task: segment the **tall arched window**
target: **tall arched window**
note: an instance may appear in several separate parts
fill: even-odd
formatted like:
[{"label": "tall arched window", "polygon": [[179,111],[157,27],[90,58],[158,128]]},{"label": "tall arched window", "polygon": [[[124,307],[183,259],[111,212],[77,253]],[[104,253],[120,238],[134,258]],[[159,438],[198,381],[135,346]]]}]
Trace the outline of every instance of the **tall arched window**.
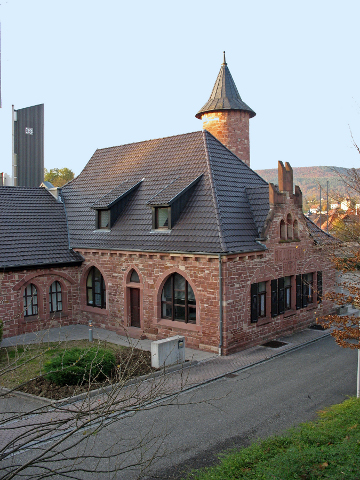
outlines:
[{"label": "tall arched window", "polygon": [[284,220],[281,220],[280,223],[280,239],[285,240],[286,238],[286,226]]},{"label": "tall arched window", "polygon": [[288,240],[293,239],[293,225],[292,218],[291,214],[288,214],[287,219],[287,238]]},{"label": "tall arched window", "polygon": [[25,287],[25,289],[23,294],[24,312],[24,317],[38,315],[38,295],[36,286],[34,284],[30,284]]},{"label": "tall arched window", "polygon": [[294,237],[295,239],[299,239],[299,235],[298,222],[297,220],[294,220],[293,229],[294,233]]},{"label": "tall arched window", "polygon": [[161,314],[162,318],[194,324],[196,323],[196,299],[192,288],[185,278],[178,273],[174,273],[169,276],[163,288],[161,299]]},{"label": "tall arched window", "polygon": [[87,300],[87,305],[100,308],[106,308],[106,292],[105,283],[102,275],[100,271],[95,267],[91,267],[88,275],[86,284]]},{"label": "tall arched window", "polygon": [[62,295],[61,286],[60,282],[56,281],[51,284],[49,291],[49,301],[50,311],[51,313],[58,312],[62,311]]}]

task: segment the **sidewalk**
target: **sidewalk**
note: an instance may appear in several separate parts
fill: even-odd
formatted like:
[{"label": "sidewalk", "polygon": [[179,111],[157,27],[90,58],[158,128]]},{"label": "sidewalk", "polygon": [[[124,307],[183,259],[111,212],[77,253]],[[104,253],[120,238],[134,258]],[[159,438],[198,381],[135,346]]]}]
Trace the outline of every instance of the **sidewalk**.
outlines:
[{"label": "sidewalk", "polygon": [[[44,330],[33,333],[28,333],[3,339],[0,345],[2,347],[27,344],[52,342],[61,341],[80,340],[89,338],[89,327],[86,325],[72,325]],[[108,341],[115,344],[123,346],[129,346],[147,351],[151,351],[151,340],[141,340],[119,335],[111,331],[99,328],[93,328],[93,340],[99,340]],[[188,348],[186,348],[186,360],[201,361],[217,356],[216,354]]]},{"label": "sidewalk", "polygon": [[[21,416],[1,422],[2,426],[2,433],[0,437],[0,452],[9,451],[9,445],[16,446],[16,450],[31,448],[35,442],[49,441],[53,437],[79,427],[79,423],[88,427],[89,418],[88,411],[95,412],[92,416],[91,421],[98,422],[100,418],[109,418],[103,412],[103,406],[108,411],[107,403],[111,395],[113,401],[111,408],[116,416],[122,415],[125,410],[138,409],[139,404],[143,406],[147,404],[159,401],[177,393],[182,392],[265,361],[318,340],[330,334],[329,330],[325,331],[306,329],[298,333],[277,339],[285,344],[277,348],[258,346],[224,357],[215,356],[207,353],[188,349],[187,358],[196,361],[189,366],[175,371],[152,377],[121,386],[114,397],[114,387],[111,393],[104,390],[100,391],[90,398],[73,398],[65,402],[56,402],[43,406],[32,412],[31,416]],[[32,343],[38,341],[57,340],[61,338],[69,340],[79,338],[87,338],[88,330],[85,325],[48,330],[42,338],[39,334],[8,338],[2,342],[1,346],[14,345],[19,340],[24,343]],[[128,345],[130,341],[139,348],[149,349],[150,342],[146,340],[134,340],[119,336],[111,332],[98,329],[94,329],[94,338],[106,339],[115,343]],[[15,396],[7,399],[3,398],[0,402],[0,419],[5,406],[3,402],[17,404],[18,400]],[[86,412],[83,406],[86,402]],[[76,411],[76,422],[74,419]]]}]

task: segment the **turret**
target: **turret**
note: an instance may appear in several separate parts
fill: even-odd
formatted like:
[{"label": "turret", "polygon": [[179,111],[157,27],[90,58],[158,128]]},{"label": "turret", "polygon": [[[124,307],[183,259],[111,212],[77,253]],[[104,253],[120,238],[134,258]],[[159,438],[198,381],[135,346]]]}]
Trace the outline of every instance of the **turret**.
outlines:
[{"label": "turret", "polygon": [[203,121],[203,129],[207,130],[213,135],[224,145],[249,166],[250,164],[249,119],[256,115],[252,109],[242,101],[227,64],[224,51],[223,62],[212,92],[208,101],[195,116]]}]

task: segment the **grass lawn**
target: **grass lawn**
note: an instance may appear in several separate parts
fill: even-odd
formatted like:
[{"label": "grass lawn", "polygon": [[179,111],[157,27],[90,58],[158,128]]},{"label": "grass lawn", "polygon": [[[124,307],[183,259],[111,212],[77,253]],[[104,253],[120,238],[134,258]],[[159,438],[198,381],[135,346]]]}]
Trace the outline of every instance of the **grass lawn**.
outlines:
[{"label": "grass lawn", "polygon": [[360,399],[350,398],[344,402],[319,413],[319,419],[315,422],[308,422],[287,431],[284,435],[271,437],[255,443],[248,448],[222,455],[220,465],[192,472],[186,480],[233,480],[238,479],[251,480],[316,480],[320,479],[339,480],[360,480]]},{"label": "grass lawn", "polygon": [[[126,380],[132,377],[152,372],[150,353],[128,347],[124,347],[103,341],[95,341],[91,343],[87,340],[73,340],[75,341],[57,342],[46,342],[38,344],[25,345],[21,345],[14,347],[6,347],[0,348],[0,387],[4,387],[12,389],[18,389],[25,392],[37,395],[55,399],[63,398],[78,393],[89,387],[80,388],[79,386],[62,389],[49,386],[50,382],[42,378],[44,371],[44,364],[58,354],[75,347],[83,348],[96,347],[101,347],[114,352],[116,358],[117,370],[114,374],[113,381],[120,380],[119,372],[121,372],[121,379]],[[98,388],[100,384],[93,384],[90,389]]]}]

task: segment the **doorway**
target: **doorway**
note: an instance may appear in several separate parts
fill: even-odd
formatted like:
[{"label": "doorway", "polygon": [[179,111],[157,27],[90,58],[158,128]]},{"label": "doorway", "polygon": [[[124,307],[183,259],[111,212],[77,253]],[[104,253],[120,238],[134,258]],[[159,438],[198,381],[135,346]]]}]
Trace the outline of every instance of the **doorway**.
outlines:
[{"label": "doorway", "polygon": [[132,327],[135,327],[140,328],[140,289],[138,288],[130,288],[130,323]]}]

